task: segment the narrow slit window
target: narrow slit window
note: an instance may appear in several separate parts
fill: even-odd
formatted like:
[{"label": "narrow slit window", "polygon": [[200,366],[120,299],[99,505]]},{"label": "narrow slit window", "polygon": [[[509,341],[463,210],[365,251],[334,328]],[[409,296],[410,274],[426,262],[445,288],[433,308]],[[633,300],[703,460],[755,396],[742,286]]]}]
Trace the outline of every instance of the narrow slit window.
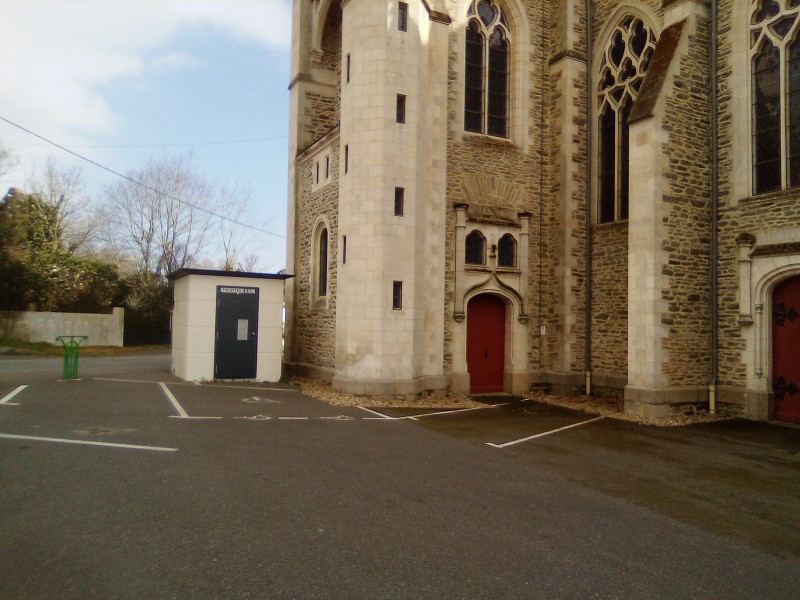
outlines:
[{"label": "narrow slit window", "polygon": [[330,176],[330,157],[326,155],[325,168],[325,179],[328,180]]},{"label": "narrow slit window", "polygon": [[347,256],[347,236],[345,235],[342,239],[342,265],[346,264]]},{"label": "narrow slit window", "polygon": [[393,304],[392,306],[394,310],[401,310],[403,306],[403,298],[402,281],[393,281]]},{"label": "narrow slit window", "polygon": [[401,187],[395,187],[394,210],[394,216],[403,216],[404,212],[404,194],[405,190]]},{"label": "narrow slit window", "polygon": [[408,24],[408,4],[404,2],[398,2],[398,30],[402,32],[406,32]]},{"label": "narrow slit window", "polygon": [[328,274],[328,228],[323,228],[319,238],[318,274],[318,296],[321,298],[327,296]]},{"label": "narrow slit window", "polygon": [[397,94],[396,107],[396,122],[401,124],[405,123],[406,117],[406,96],[401,94]]},{"label": "narrow slit window", "polygon": [[350,83],[351,61],[351,57],[349,53],[346,56],[346,83]]},{"label": "narrow slit window", "polygon": [[344,150],[344,173],[347,174],[349,169],[349,145],[345,145]]}]

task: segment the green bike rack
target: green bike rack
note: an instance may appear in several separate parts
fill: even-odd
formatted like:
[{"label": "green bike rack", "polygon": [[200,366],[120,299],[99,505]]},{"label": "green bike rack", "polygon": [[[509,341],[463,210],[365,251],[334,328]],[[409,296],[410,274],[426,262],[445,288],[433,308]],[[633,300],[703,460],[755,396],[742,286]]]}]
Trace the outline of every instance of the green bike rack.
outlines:
[{"label": "green bike rack", "polygon": [[80,335],[67,335],[54,338],[61,342],[64,348],[63,377],[64,380],[78,379],[78,368],[79,348],[81,343],[89,338],[88,336]]}]

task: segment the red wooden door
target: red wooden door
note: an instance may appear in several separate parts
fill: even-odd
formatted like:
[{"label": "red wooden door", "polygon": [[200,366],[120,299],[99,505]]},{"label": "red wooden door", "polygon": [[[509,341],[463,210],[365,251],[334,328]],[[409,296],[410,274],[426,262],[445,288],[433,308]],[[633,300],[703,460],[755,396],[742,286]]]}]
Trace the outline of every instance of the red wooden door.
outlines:
[{"label": "red wooden door", "polygon": [[773,372],[774,418],[778,420],[800,423],[800,277],[794,277],[778,285],[773,294],[772,318],[773,322]]},{"label": "red wooden door", "polygon": [[471,393],[503,392],[504,353],[505,347],[505,304],[501,299],[495,296],[485,294],[474,297],[469,301],[467,309],[467,366],[470,377]]}]

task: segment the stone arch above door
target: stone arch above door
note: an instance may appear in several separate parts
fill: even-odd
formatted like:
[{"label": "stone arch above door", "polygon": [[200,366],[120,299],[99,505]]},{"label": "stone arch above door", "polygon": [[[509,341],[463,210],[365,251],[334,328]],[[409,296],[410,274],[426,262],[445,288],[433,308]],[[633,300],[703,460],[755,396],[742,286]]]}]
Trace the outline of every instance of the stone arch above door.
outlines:
[{"label": "stone arch above door", "polygon": [[800,227],[743,234],[737,237],[738,254],[739,304],[739,322],[746,347],[742,360],[746,368],[747,387],[745,401],[745,413],[748,418],[766,420],[774,418],[773,389],[773,337],[772,324],[774,319],[773,294],[781,284],[800,275]]}]

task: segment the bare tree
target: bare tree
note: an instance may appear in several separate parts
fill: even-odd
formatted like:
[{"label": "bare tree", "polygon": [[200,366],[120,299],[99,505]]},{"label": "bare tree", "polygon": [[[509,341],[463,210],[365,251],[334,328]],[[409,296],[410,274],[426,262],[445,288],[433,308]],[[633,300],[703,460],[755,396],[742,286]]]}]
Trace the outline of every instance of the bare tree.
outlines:
[{"label": "bare tree", "polygon": [[[235,189],[223,191],[206,178],[194,167],[192,154],[184,155],[166,155],[157,160],[151,159],[142,168],[128,171],[127,178],[105,187],[102,192],[103,200],[104,240],[118,264],[123,266],[130,260],[138,271],[162,277],[177,269],[197,264],[202,258],[201,254],[214,242],[215,226],[219,221],[221,212],[231,212],[240,216],[245,213],[235,208],[237,202],[247,206],[250,196]],[[224,229],[228,232],[227,247],[236,248],[235,235]]]},{"label": "bare tree", "polygon": [[219,233],[219,238],[224,257],[222,269],[230,271],[244,268],[241,256],[242,250],[250,241],[240,224],[247,221],[250,216],[252,195],[250,189],[242,189],[237,186],[222,185],[218,191],[218,197],[220,201],[220,213],[222,218],[218,219]]},{"label": "bare tree", "polygon": [[53,209],[56,215],[52,225],[55,229],[48,238],[71,252],[75,252],[82,248],[97,231],[98,223],[96,216],[91,209],[90,201],[84,190],[83,174],[79,167],[59,168],[54,158],[49,155],[42,173],[34,172],[27,184],[31,194]]},{"label": "bare tree", "polygon": [[0,143],[0,177],[4,176],[12,170],[17,165],[18,161],[17,157],[11,151]]}]

